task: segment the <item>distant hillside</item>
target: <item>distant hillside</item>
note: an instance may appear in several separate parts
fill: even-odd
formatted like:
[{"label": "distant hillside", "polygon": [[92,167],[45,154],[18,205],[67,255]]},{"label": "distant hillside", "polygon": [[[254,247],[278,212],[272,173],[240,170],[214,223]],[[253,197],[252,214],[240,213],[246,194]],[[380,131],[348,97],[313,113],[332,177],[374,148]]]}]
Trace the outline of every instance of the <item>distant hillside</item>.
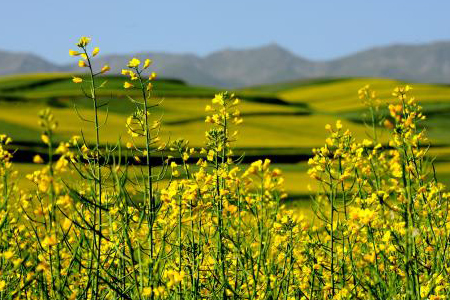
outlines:
[{"label": "distant hillside", "polygon": [[317,75],[340,76],[370,76],[392,78],[420,82],[450,83],[450,42],[437,42],[435,43],[414,46],[410,45],[396,45],[385,47],[381,47],[359,52],[345,57],[324,63],[317,70]]},{"label": "distant hillside", "polygon": [[[281,82],[299,79],[327,77],[347,77],[352,76],[381,77],[421,82],[450,83],[450,42],[437,42],[423,45],[397,45],[374,48],[329,61],[313,61],[302,58],[275,44],[244,50],[227,49],[202,57],[192,54],[157,53],[153,52],[121,55],[105,55],[96,60],[98,64],[109,63],[116,73],[125,66],[130,57],[134,56],[142,58],[150,57],[155,61],[154,68],[162,77],[179,78],[184,80],[191,84],[224,87],[239,87]],[[80,71],[75,62],[69,65],[59,66],[31,54],[0,51],[0,74],[67,71],[71,72]]]},{"label": "distant hillside", "polygon": [[4,51],[0,50],[0,75],[3,75],[19,73],[52,72],[56,72],[61,71],[61,67],[57,65],[43,59],[33,54],[27,53]]}]

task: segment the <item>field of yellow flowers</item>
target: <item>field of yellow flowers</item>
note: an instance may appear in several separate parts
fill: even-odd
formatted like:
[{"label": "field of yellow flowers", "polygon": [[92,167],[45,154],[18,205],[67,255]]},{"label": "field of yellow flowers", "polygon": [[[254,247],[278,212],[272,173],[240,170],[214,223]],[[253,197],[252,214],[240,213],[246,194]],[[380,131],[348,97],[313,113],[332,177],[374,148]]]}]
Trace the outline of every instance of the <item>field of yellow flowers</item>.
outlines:
[{"label": "field of yellow flowers", "polygon": [[[124,148],[120,142],[103,146],[99,128],[108,124],[99,121],[98,90],[104,87],[98,76],[109,71],[109,65],[94,71],[92,61],[100,49],[88,50],[90,39],[83,36],[70,54],[80,58],[78,65],[89,70],[87,78],[74,77],[73,82],[82,86],[83,91],[92,104],[92,120],[78,114],[95,131],[95,146],[89,146],[82,134],[53,147],[59,124],[49,109],[40,113],[41,139],[48,151],[48,160],[36,155],[33,161],[43,167],[26,176],[35,188],[23,191],[16,183],[17,173],[12,163],[13,151],[6,149],[12,138],[0,135],[0,299],[297,299],[449,299],[449,194],[438,181],[433,162],[426,157],[430,144],[420,124],[425,118],[415,99],[409,96],[411,86],[396,87],[387,118],[373,91],[367,86],[359,90],[359,96],[371,115],[373,130],[370,139],[356,140],[340,121],[324,127],[330,133],[323,146],[314,150],[314,156],[309,162],[309,176],[315,179],[319,188],[312,204],[314,217],[305,217],[284,207],[280,202],[287,197],[283,187],[283,174],[267,160],[258,160],[245,169],[233,155],[233,144],[238,137],[237,129],[243,121],[238,109],[240,100],[232,93],[218,93],[206,108],[209,127],[203,149],[190,147],[187,140],[162,141],[159,136],[161,123],[152,113],[151,95],[156,74],[148,71],[152,61],[132,58],[122,74],[127,77],[123,88],[141,92],[129,99],[136,109],[125,124],[131,138]],[[390,129],[389,143],[381,142],[376,131],[378,122]],[[122,154],[143,162],[144,168],[122,160]],[[195,167],[187,162],[195,155],[200,156]],[[166,150],[179,154],[177,158],[163,155]],[[156,164],[154,153],[160,153],[163,161]]]}]

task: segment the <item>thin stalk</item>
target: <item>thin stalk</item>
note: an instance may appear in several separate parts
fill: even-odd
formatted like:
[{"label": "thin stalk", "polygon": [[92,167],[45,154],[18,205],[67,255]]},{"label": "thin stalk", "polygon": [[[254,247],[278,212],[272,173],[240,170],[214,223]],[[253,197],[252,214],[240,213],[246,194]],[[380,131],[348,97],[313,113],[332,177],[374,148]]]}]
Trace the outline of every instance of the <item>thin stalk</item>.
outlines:
[{"label": "thin stalk", "polygon": [[334,200],[335,194],[333,190],[334,188],[332,185],[332,181],[333,181],[331,173],[329,173],[329,176],[331,188],[331,210],[330,215],[331,221],[330,219],[331,225],[330,232],[331,242],[331,246],[330,250],[331,254],[331,264],[330,268],[331,276],[332,294],[333,298],[335,294],[335,290],[334,269],[334,228],[333,230],[334,222]]},{"label": "thin stalk", "polygon": [[[94,192],[96,195],[98,191],[98,206],[101,207],[102,205],[102,178],[100,160],[100,141],[99,132],[98,109],[98,102],[96,94],[95,77],[90,59],[90,58],[85,47],[83,49],[87,60],[90,73],[91,87],[91,99],[93,100],[94,116],[95,114],[94,126],[96,138],[95,156],[94,163],[96,167],[96,172],[94,180]],[[99,234],[98,236],[97,257],[96,272],[94,289],[95,291],[95,300],[97,300],[99,296],[99,285],[100,269],[101,247],[101,234]],[[101,233],[102,226],[102,214],[100,208],[94,207],[94,228],[98,227],[97,230]],[[98,215],[98,224],[96,224],[97,213]],[[95,231],[94,233],[94,241],[95,239]]]},{"label": "thin stalk", "polygon": [[[150,265],[149,276],[151,288],[153,289],[153,269],[154,247],[153,225],[155,220],[155,207],[156,209],[155,200],[153,194],[152,172],[152,168],[150,152],[150,141],[151,139],[148,121],[148,96],[145,90],[144,82],[142,80],[141,73],[136,66],[136,72],[137,72],[143,99],[144,111],[144,123],[145,128],[144,130],[146,145],[146,162],[147,168],[148,202],[150,210],[149,229],[149,235],[150,257],[151,262]],[[153,292],[152,294],[152,300],[153,298]]]}]

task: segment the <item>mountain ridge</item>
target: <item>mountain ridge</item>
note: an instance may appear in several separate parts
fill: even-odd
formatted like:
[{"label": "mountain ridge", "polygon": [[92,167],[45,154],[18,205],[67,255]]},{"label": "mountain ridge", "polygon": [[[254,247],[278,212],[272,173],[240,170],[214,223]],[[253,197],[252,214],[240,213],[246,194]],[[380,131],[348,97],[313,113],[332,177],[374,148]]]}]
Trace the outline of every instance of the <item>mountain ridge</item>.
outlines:
[{"label": "mountain ridge", "polygon": [[[150,52],[142,52],[131,54],[109,54],[101,56],[95,60],[95,65],[109,64],[115,73],[119,73],[131,57],[150,58],[154,61],[153,69],[162,77],[179,78],[191,84],[221,87],[241,87],[304,79],[327,77],[385,77],[394,79],[432,83],[450,83],[450,41],[438,41],[424,44],[398,44],[375,47],[330,60],[312,60],[302,57],[275,43],[247,49],[226,48],[203,56],[190,53]],[[0,75],[41,72],[80,72],[75,63],[59,65],[31,53],[0,50]]]}]

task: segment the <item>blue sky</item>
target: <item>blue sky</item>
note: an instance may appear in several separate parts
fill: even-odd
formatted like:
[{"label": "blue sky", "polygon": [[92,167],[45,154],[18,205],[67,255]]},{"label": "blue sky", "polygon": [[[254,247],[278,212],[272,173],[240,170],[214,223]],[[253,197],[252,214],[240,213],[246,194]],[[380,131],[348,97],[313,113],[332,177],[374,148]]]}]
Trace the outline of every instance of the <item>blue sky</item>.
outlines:
[{"label": "blue sky", "polygon": [[450,1],[388,0],[340,0],[280,0],[276,1],[256,0],[158,0],[136,1],[116,0],[78,0],[74,1],[60,0],[20,0],[10,1],[2,0],[0,24],[0,49],[5,50],[34,52],[50,60],[61,63],[70,61],[67,52],[81,35],[89,35],[104,53],[127,53],[137,51],[147,51],[191,52],[202,55],[227,47],[236,48],[249,48],[275,42],[297,54],[310,59],[330,59],[368,48],[396,43],[420,43],[450,39]]}]

